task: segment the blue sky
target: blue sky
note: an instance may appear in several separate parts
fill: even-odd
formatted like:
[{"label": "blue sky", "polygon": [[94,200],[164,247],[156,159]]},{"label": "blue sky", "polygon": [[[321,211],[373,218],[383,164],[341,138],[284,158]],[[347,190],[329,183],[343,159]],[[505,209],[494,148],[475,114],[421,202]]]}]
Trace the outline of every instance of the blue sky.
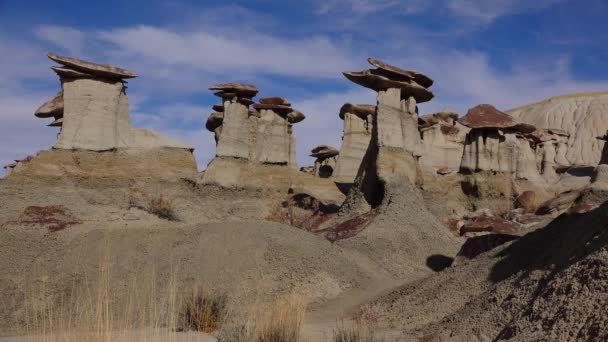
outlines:
[{"label": "blue sky", "polygon": [[140,77],[129,82],[132,121],[135,126],[154,129],[193,145],[201,170],[216,151],[213,136],[203,128],[212,105],[218,101],[207,88],[210,84],[227,81],[238,81],[257,85],[261,91],[259,96],[285,96],[308,118],[295,126],[300,166],[312,164],[307,152],[318,144],[339,145],[343,127],[337,112],[344,102],[375,103],[375,93],[347,81],[340,71],[367,69],[366,58],[372,56],[402,67],[422,71],[435,79],[435,100],[420,106],[422,114],[448,108],[462,113],[478,103],[491,103],[504,110],[565,93],[608,90],[608,2],[601,0],[301,0],[197,1],[34,1],[0,0],[0,116],[3,120],[0,129],[0,165],[53,146],[57,129],[46,127],[49,121],[35,118],[32,112],[59,89],[58,78],[49,68],[53,63],[44,56],[49,51],[102,63],[109,63],[136,71]]}]

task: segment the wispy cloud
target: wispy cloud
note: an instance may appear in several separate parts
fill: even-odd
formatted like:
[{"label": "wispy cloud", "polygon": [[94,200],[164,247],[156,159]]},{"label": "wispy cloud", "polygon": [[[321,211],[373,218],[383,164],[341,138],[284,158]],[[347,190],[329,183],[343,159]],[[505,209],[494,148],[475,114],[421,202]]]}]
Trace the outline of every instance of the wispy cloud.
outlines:
[{"label": "wispy cloud", "polygon": [[98,38],[111,44],[110,49],[118,56],[133,59],[144,59],[162,66],[187,66],[193,69],[213,73],[230,71],[235,74],[244,72],[250,73],[322,78],[336,78],[336,72],[352,65],[354,56],[327,37],[319,36],[301,39],[281,38],[267,34],[252,32],[236,37],[216,32],[204,31],[180,32],[149,26],[139,26],[129,28],[117,29],[99,33]]},{"label": "wispy cloud", "polygon": [[40,25],[35,30],[35,35],[39,38],[49,42],[73,55],[81,55],[84,46],[85,34],[79,30],[71,27],[48,25]]},{"label": "wispy cloud", "polygon": [[447,10],[451,14],[470,20],[473,19],[487,24],[502,16],[538,11],[568,0],[537,0],[533,1],[523,0],[428,0],[424,1],[418,0],[408,0],[404,1],[396,0],[330,0],[318,2],[317,13],[323,15],[335,12],[339,12],[357,16],[364,20],[366,16],[376,13],[391,14],[420,14],[424,12],[433,12],[432,15],[440,15]]},{"label": "wispy cloud", "polygon": [[567,0],[536,0],[532,1],[526,0],[447,0],[447,6],[449,10],[458,15],[479,20],[483,22],[488,23],[502,16],[539,11]]}]

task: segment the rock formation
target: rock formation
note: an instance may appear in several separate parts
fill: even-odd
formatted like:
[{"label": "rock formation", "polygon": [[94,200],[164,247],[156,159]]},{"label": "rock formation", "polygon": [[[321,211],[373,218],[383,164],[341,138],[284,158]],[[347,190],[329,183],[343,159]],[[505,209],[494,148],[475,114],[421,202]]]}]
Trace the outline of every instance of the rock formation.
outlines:
[{"label": "rock formation", "polygon": [[[390,66],[373,59],[367,60],[379,69],[357,72],[345,72],[344,75],[351,81],[378,91],[376,111],[372,115],[372,128],[370,141],[353,184],[338,214],[338,221],[343,220],[328,232],[328,238],[340,240],[339,244],[353,248],[366,254],[382,263],[389,264],[397,260],[403,265],[415,268],[425,262],[430,255],[437,253],[456,253],[456,244],[448,231],[434,217],[425,206],[422,196],[415,185],[419,177],[420,170],[416,158],[421,154],[421,144],[418,128],[417,101],[429,101],[433,94],[423,86],[429,86],[433,82],[424,75]],[[368,250],[376,242],[383,246],[381,250]],[[410,272],[394,269],[390,271],[402,276]],[[351,238],[341,240],[346,236]]]},{"label": "rock formation", "polygon": [[41,106],[35,113],[38,118],[55,118],[49,126],[61,128],[55,148],[59,149],[101,151],[113,150],[120,148],[176,148],[192,150],[189,146],[152,131],[132,127],[130,123],[128,98],[126,92],[126,79],[137,77],[135,73],[109,65],[92,63],[73,58],[64,57],[49,53],[47,57],[63,66],[52,68],[60,78],[62,89],[55,97]]},{"label": "rock formation", "polygon": [[422,169],[443,175],[459,171],[461,160],[463,154],[465,138],[470,129],[457,122],[458,114],[448,110],[443,111],[432,114],[422,116],[418,119],[420,124],[419,128],[422,140],[423,150],[422,156],[419,159],[419,163]]},{"label": "rock formation", "polygon": [[[467,135],[460,167],[462,172],[471,173],[482,171],[500,172],[514,174],[518,179],[539,180],[540,173],[537,167],[536,154],[529,139],[523,135],[536,131],[533,125],[517,123],[512,117],[490,105],[484,104],[470,109],[466,115],[459,119],[459,123],[472,129]],[[551,155],[547,152],[546,159],[554,160],[555,154]]]},{"label": "rock formation", "polygon": [[[292,125],[306,119],[302,113],[292,108],[290,104],[286,99],[278,97],[260,99],[260,103],[254,104],[253,97],[257,94],[258,90],[255,86],[237,83],[228,83],[211,86],[209,90],[220,90],[214,95],[221,96],[223,103],[213,106],[214,112],[207,118],[206,129],[214,133],[217,146],[216,156],[238,158],[261,163],[287,165],[297,170],[295,146],[295,138],[292,133]],[[252,104],[253,109],[248,108]]]},{"label": "rock formation", "polygon": [[346,103],[340,110],[339,116],[344,122],[342,145],[340,151],[340,156],[337,162],[333,176],[338,182],[352,183],[356,176],[366,151],[369,145],[372,131],[373,122],[373,118],[376,108],[374,105],[359,104],[357,105]]},{"label": "rock formation", "polygon": [[[209,165],[202,178],[203,184],[213,184],[225,187],[240,187],[258,184],[261,179],[244,179],[259,166],[266,165],[286,166],[297,173],[296,150],[296,140],[292,130],[294,124],[301,122],[305,119],[304,114],[293,108],[287,99],[280,97],[261,98],[257,104],[252,98],[259,92],[256,86],[238,83],[226,83],[212,86],[210,90],[219,91],[214,94],[222,98],[222,103],[213,106],[214,112],[208,117],[205,127],[215,134],[216,146],[216,157]],[[225,172],[230,163],[234,172]],[[235,164],[231,159],[236,159],[242,161]],[[284,191],[290,188],[288,183]],[[282,169],[274,170],[280,173]]]},{"label": "rock formation", "polygon": [[565,155],[569,165],[581,165],[594,167],[598,165],[603,147],[603,142],[593,140],[595,136],[603,135],[608,129],[608,121],[604,118],[608,108],[608,93],[603,93],[589,93],[573,94],[555,97],[507,111],[510,115],[519,120],[533,125],[542,129],[559,129],[568,134],[567,142],[567,151]]},{"label": "rock formation", "polygon": [[321,145],[312,149],[310,156],[316,158],[314,166],[313,174],[318,177],[323,178],[328,178],[332,176],[336,167],[336,156],[338,156],[339,152],[338,150],[330,146],[325,145]]}]

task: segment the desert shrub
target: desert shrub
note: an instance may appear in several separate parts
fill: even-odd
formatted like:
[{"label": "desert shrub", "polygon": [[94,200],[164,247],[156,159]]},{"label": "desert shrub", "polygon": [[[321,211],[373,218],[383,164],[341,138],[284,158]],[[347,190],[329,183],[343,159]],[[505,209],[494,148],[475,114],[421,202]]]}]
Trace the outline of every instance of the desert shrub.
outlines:
[{"label": "desert shrub", "polygon": [[208,333],[218,330],[226,315],[227,299],[225,295],[215,295],[201,291],[193,292],[190,298],[186,299],[180,312],[177,329],[180,331],[200,331]]},{"label": "desert shrub", "polygon": [[292,296],[278,301],[256,324],[255,337],[255,342],[297,342],[301,341],[301,329],[304,318],[306,306],[303,300],[300,298]]},{"label": "desert shrub", "polygon": [[150,199],[147,209],[148,212],[157,216],[162,219],[165,219],[171,221],[177,221],[179,220],[174,210],[172,202],[169,200],[164,198],[161,193],[160,197]]}]

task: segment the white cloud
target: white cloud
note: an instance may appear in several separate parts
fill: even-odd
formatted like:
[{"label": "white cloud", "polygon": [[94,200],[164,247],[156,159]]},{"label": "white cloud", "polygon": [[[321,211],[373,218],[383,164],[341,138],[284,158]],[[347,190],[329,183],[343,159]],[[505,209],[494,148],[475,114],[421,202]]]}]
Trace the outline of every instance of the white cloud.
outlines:
[{"label": "white cloud", "polygon": [[110,52],[117,58],[136,60],[142,59],[153,65],[164,67],[180,66],[195,71],[215,74],[219,73],[237,75],[241,73],[268,74],[314,78],[336,78],[338,74],[336,70],[348,69],[353,63],[354,56],[327,37],[320,36],[298,39],[280,38],[276,36],[254,32],[241,33],[237,36],[229,36],[222,33],[202,30],[190,32],[179,32],[151,26],[138,26],[99,32],[98,38],[109,43]]},{"label": "white cloud", "polygon": [[347,0],[327,0],[317,2],[317,13],[323,15],[335,12],[347,13],[358,16],[362,20],[370,20],[367,16],[375,13],[390,14],[419,14],[425,11],[432,11],[435,16],[439,15],[446,11],[450,14],[456,15],[470,20],[474,19],[486,24],[502,16],[538,11],[567,0],[443,0]]},{"label": "white cloud", "polygon": [[43,40],[47,41],[73,55],[81,55],[85,41],[85,34],[79,30],[75,29],[71,27],[50,25],[43,25],[36,27],[35,32],[36,36]]},{"label": "white cloud", "polygon": [[330,0],[320,2],[317,12],[321,14],[326,14],[333,11],[350,12],[357,14],[362,15],[389,10],[398,10],[404,13],[416,13],[427,7],[429,1],[413,0],[401,1],[403,0]]},{"label": "white cloud", "polygon": [[502,16],[531,12],[541,10],[566,0],[536,0],[532,1],[528,0],[447,0],[447,8],[454,13],[465,17],[477,19],[483,22],[488,23]]}]

